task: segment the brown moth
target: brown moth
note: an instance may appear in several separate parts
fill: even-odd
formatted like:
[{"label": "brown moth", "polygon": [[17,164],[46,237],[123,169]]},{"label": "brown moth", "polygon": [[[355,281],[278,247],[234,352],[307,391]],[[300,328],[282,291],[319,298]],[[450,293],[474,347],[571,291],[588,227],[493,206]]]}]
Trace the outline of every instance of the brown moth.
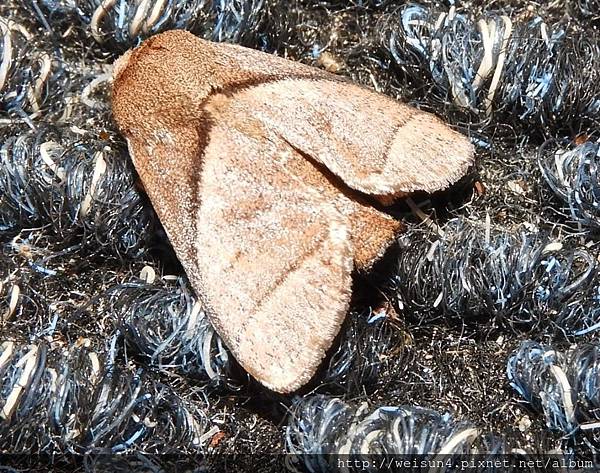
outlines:
[{"label": "brown moth", "polygon": [[112,107],[117,124],[127,140],[134,165],[175,250],[216,329],[240,364],[262,384],[278,392],[291,392],[310,380],[338,331],[350,304],[353,269],[368,269],[385,251],[403,225],[376,208],[414,191],[439,191],[459,179],[472,163],[474,152],[468,140],[433,116],[325,72],[267,54],[233,45],[206,42],[184,31],[171,31],[152,37],[120,58],[115,65]]}]

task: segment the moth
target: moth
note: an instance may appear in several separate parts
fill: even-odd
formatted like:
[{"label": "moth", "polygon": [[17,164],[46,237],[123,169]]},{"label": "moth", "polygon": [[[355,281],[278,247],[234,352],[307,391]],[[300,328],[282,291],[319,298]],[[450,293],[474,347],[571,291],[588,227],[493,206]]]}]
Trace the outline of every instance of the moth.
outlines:
[{"label": "moth", "polygon": [[153,36],[117,60],[113,71],[112,110],[118,127],[126,139],[133,163],[172,245],[215,328],[240,364],[256,379],[270,389],[284,393],[294,391],[310,380],[339,330],[350,304],[353,270],[368,270],[394,240],[403,225],[379,209],[414,191],[433,192],[447,187],[464,175],[474,158],[474,150],[468,139],[435,117],[324,71],[236,45],[207,42],[179,29]]}]

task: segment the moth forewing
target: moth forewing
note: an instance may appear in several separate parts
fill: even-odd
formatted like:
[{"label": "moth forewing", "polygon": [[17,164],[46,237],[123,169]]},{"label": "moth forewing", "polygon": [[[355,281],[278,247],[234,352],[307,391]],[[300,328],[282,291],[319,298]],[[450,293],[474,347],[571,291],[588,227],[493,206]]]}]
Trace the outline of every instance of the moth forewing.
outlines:
[{"label": "moth forewing", "polygon": [[246,131],[247,124],[234,110],[230,110],[213,129],[213,136],[206,149],[200,184],[202,198],[198,209],[197,267],[200,283],[198,289],[204,296],[215,327],[242,366],[265,385],[281,393],[296,389],[311,378],[343,321],[351,295],[353,254],[348,221],[337,205],[337,191],[313,166],[281,140],[271,140]]},{"label": "moth forewing", "polygon": [[297,78],[285,78],[242,89],[234,97],[239,110],[245,102],[247,113],[258,119],[271,133],[282,137],[293,147],[322,164],[352,189],[368,194],[379,196],[399,195],[420,190],[430,192],[444,189],[464,175],[473,161],[474,150],[468,139],[451,129],[436,117],[354,84],[324,78],[320,80]]}]

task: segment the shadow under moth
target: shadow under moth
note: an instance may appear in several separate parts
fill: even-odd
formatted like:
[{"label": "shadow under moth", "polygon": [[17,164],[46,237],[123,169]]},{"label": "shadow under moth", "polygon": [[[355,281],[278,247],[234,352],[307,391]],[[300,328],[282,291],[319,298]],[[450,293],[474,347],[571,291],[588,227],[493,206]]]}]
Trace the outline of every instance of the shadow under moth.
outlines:
[{"label": "shadow under moth", "polygon": [[339,330],[350,304],[353,270],[367,270],[392,243],[402,224],[376,208],[415,191],[433,192],[445,188],[462,177],[473,161],[474,149],[468,140],[436,117],[317,69],[232,44],[210,43],[181,30],[158,34],[125,54],[115,64],[111,106],[119,129],[127,140],[132,160],[172,245],[213,324],[240,364],[262,384],[277,392],[291,392],[310,380]]}]

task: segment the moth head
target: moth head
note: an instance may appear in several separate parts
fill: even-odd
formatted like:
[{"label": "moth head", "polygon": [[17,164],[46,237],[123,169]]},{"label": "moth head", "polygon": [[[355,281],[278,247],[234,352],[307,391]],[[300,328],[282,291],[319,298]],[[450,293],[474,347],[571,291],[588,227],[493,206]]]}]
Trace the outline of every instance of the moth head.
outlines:
[{"label": "moth head", "polygon": [[113,115],[122,133],[128,138],[135,138],[134,134],[145,135],[153,130],[178,128],[181,124],[188,124],[198,117],[197,105],[211,92],[210,63],[210,55],[199,46],[197,38],[187,32],[180,30],[173,30],[155,36],[145,41],[138,47],[128,51],[115,62],[113,71],[112,104]]},{"label": "moth head", "polygon": [[115,61],[113,68],[113,75],[112,73],[113,82],[119,79],[119,78],[123,73],[129,64],[133,51],[134,50],[128,50],[120,57]]}]

